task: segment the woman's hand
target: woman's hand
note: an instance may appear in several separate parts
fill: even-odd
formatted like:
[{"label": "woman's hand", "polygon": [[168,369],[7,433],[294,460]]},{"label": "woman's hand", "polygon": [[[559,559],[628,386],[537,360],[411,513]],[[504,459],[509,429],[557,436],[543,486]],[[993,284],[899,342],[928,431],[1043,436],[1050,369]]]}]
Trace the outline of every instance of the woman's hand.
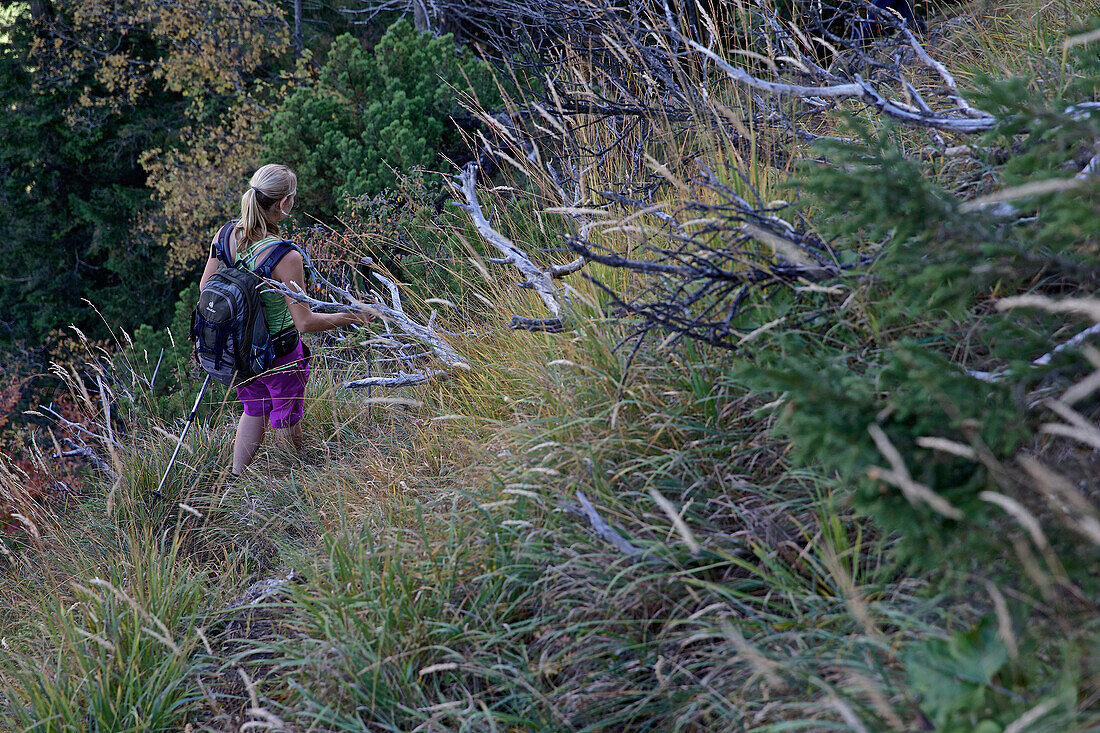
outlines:
[{"label": "woman's hand", "polygon": [[376,318],[373,314],[364,311],[362,312],[347,312],[332,314],[338,326],[354,325],[364,325],[374,321]]}]

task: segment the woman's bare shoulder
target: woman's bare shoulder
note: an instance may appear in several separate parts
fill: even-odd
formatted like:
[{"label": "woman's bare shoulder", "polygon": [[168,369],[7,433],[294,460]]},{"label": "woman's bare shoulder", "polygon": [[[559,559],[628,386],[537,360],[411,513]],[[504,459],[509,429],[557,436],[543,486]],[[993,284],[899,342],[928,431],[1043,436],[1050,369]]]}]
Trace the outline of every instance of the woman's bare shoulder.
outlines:
[{"label": "woman's bare shoulder", "polygon": [[273,269],[272,274],[276,279],[283,280],[292,278],[297,279],[301,278],[304,274],[304,260],[301,253],[296,249],[291,249],[283,255]]}]

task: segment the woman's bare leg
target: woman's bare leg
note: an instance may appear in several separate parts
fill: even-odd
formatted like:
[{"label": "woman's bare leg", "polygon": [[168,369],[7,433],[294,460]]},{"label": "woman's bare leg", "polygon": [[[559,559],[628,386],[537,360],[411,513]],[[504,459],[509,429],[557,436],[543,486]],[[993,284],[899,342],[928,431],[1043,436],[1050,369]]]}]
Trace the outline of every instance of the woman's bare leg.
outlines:
[{"label": "woman's bare leg", "polygon": [[303,435],[300,421],[289,427],[279,430],[279,435],[289,443],[296,451],[301,452],[303,445]]},{"label": "woman's bare leg", "polygon": [[264,437],[266,418],[262,416],[250,416],[243,413],[238,424],[234,445],[232,474],[240,474],[251,462]]}]

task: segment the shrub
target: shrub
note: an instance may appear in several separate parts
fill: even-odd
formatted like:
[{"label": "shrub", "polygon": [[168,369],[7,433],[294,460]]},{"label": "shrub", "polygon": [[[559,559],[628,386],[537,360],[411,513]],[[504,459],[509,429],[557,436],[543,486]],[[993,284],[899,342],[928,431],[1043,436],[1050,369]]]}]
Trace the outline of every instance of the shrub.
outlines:
[{"label": "shrub", "polygon": [[[828,164],[804,167],[800,189],[814,203],[825,232],[874,257],[872,268],[846,282],[853,296],[845,301],[807,298],[800,307],[829,314],[826,329],[778,336],[743,374],[752,388],[785,396],[783,428],[792,441],[793,454],[831,475],[847,476],[853,503],[899,537],[902,557],[967,573],[975,560],[998,556],[1007,548],[988,527],[1004,513],[989,502],[988,492],[1006,486],[1002,462],[1013,462],[1049,416],[1033,408],[1042,396],[1058,394],[1087,374],[1087,361],[1060,347],[1090,324],[1036,310],[1005,308],[1004,297],[1025,294],[1053,299],[1092,291],[1098,275],[1096,231],[1100,231],[1095,178],[1075,176],[1095,153],[1091,142],[1100,136],[1100,114],[1080,100],[1091,98],[1100,70],[1095,50],[1069,57],[1062,89],[1033,93],[1021,79],[991,84],[985,106],[996,111],[1001,124],[987,137],[985,150],[1003,159],[990,172],[1000,193],[986,202],[964,202],[904,150],[905,138],[891,129],[825,148]],[[955,511],[939,511],[914,497],[886,474],[903,462],[912,479],[948,501]],[[961,455],[943,451],[942,440],[952,441]]]},{"label": "shrub", "polygon": [[403,18],[391,26],[372,50],[365,49],[353,36],[345,34],[335,41],[315,83],[298,89],[287,98],[274,116],[263,139],[272,159],[283,161],[295,169],[302,180],[301,198],[304,209],[330,216],[337,212],[340,198],[376,195],[397,182],[395,172],[434,164],[440,154],[452,157],[461,150],[459,133],[452,119],[460,110],[455,89],[471,86],[482,101],[491,104],[495,97],[488,66],[458,49],[451,34],[435,38],[429,33],[419,33]]}]

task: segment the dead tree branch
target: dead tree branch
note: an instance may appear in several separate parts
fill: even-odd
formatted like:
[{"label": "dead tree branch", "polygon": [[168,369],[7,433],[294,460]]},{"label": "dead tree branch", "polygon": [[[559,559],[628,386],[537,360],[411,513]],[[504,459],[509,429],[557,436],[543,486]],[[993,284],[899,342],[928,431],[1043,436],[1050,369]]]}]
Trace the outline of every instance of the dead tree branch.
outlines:
[{"label": "dead tree branch", "polygon": [[[812,291],[826,297],[844,290],[817,284],[844,276],[850,268],[870,263],[868,257],[843,258],[826,242],[818,237],[793,213],[767,209],[761,202],[751,203],[705,168],[693,183],[695,191],[677,212],[656,217],[659,227],[646,228],[637,222],[652,213],[643,208],[639,211],[621,197],[604,194],[624,206],[623,220],[629,219],[645,237],[645,243],[635,250],[638,256],[628,256],[576,237],[568,242],[571,248],[593,262],[646,275],[646,284],[628,297],[593,279],[611,298],[614,311],[642,317],[641,332],[657,327],[727,349],[737,349],[756,334],[762,325],[752,323],[747,314],[777,291]],[[798,226],[779,216],[788,213]]]},{"label": "dead tree branch", "polygon": [[[679,25],[670,18],[669,33],[708,60],[735,82],[767,95],[798,98],[819,106],[825,100],[836,101],[849,100],[860,101],[887,117],[910,126],[963,134],[981,133],[992,129],[996,121],[993,115],[975,108],[962,96],[954,79],[943,64],[932,58],[904,19],[865,0],[847,0],[843,3],[820,2],[808,4],[797,28],[793,22],[781,19],[768,3],[759,3],[753,11],[771,31],[771,40],[780,51],[768,63],[772,79],[733,63],[697,41],[684,37]],[[871,75],[835,68],[827,69],[820,65],[813,48],[807,42],[807,36],[828,41],[847,50],[846,69],[862,67]],[[914,82],[912,69],[928,69],[940,84],[931,92],[954,105],[946,108],[926,96]],[[869,43],[866,34],[871,28],[884,37],[877,43]],[[846,35],[838,35],[837,26],[854,31]],[[909,100],[904,102],[895,95],[895,91]],[[903,60],[902,50],[910,51]]]},{"label": "dead tree branch", "polygon": [[915,104],[910,104],[891,99],[859,75],[855,74],[852,82],[843,84],[822,84],[813,86],[779,82],[767,81],[751,74],[741,67],[735,66],[705,47],[693,41],[686,41],[692,48],[709,59],[732,79],[753,89],[767,94],[808,99],[859,100],[876,109],[885,116],[912,126],[923,127],[958,133],[977,133],[991,130],[995,123],[995,117],[985,113],[972,117],[954,117],[933,112],[927,105],[920,94],[910,85],[905,85]]},{"label": "dead tree branch", "polygon": [[605,520],[591,503],[583,491],[577,490],[576,496],[581,505],[585,516],[598,535],[622,553],[628,555],[635,555],[643,551],[639,548],[635,547]]},{"label": "dead tree branch", "polygon": [[[564,304],[553,279],[590,261],[646,275],[642,287],[627,295],[594,280],[611,298],[614,312],[642,317],[641,331],[656,327],[726,348],[736,348],[773,324],[753,322],[752,311],[781,291],[803,304],[791,326],[800,328],[838,307],[845,288],[838,281],[871,257],[837,254],[789,206],[767,204],[754,193],[745,198],[734,190],[752,189],[733,163],[718,175],[700,168],[688,158],[655,162],[647,153],[652,135],[705,135],[731,155],[759,158],[761,148],[785,149],[790,139],[820,139],[815,122],[824,114],[857,112],[860,107],[908,126],[923,128],[945,147],[939,132],[970,134],[992,129],[995,118],[967,102],[947,67],[932,57],[906,19],[864,0],[820,0],[801,4],[794,18],[781,16],[768,1],[711,5],[690,22],[670,3],[565,2],[543,11],[525,0],[477,0],[472,4],[505,3],[543,39],[552,38],[554,51],[532,60],[539,79],[505,115],[471,108],[486,128],[479,163],[467,166],[454,184],[481,235],[527,278],[520,286],[538,292],[554,319],[512,318],[513,328],[556,329]],[[565,241],[578,258],[569,264],[542,269],[492,227],[477,201],[476,183],[493,156],[539,184],[544,199],[580,190],[572,204],[544,212],[594,211],[593,196],[601,197],[598,231],[626,235],[630,250],[618,251],[624,236],[592,238],[592,219]],[[676,212],[662,209],[657,191],[671,184],[681,189],[685,202]],[[563,60],[582,59],[587,78],[562,76]],[[561,8],[558,29],[543,23]],[[774,160],[773,168],[788,170],[789,160]],[[746,51],[739,57],[715,49]],[[742,90],[731,95],[730,81]]]},{"label": "dead tree branch", "polygon": [[406,386],[413,386],[426,383],[430,380],[448,376],[449,372],[437,370],[426,369],[419,372],[411,373],[400,371],[396,374],[376,377],[369,377],[344,383],[343,387],[353,389],[357,388],[376,387],[396,388]]},{"label": "dead tree branch", "polygon": [[70,449],[57,453],[54,457],[79,458],[83,459],[110,481],[115,481],[118,477],[110,464],[99,456],[85,442],[70,438],[65,438],[61,441]]},{"label": "dead tree branch", "polygon": [[[346,312],[370,314],[393,324],[406,335],[429,347],[434,355],[447,366],[452,368],[469,369],[468,364],[434,328],[420,324],[408,315],[402,307],[399,290],[394,282],[376,272],[371,274],[390,291],[391,305],[386,305],[376,293],[376,302],[364,303],[349,292],[331,283],[314,271],[314,277],[331,291],[348,302],[343,304],[315,299],[300,290],[271,279],[265,280],[268,287],[321,312]],[[362,383],[348,382],[352,386],[375,386],[373,380],[386,378],[372,377],[365,380],[357,380]],[[427,370],[422,373],[424,380],[446,373],[433,370]],[[393,379],[400,381],[402,376],[407,376],[403,372]],[[396,342],[398,348],[404,348],[403,344]]]},{"label": "dead tree branch", "polygon": [[538,319],[534,318],[525,318],[517,315],[513,315],[510,322],[509,327],[514,330],[525,330],[535,332],[560,333],[564,330],[563,322],[557,318]]},{"label": "dead tree branch", "polygon": [[579,270],[586,264],[583,255],[567,265],[560,265],[542,269],[535,265],[528,254],[493,228],[484,214],[477,196],[476,185],[479,171],[477,163],[468,164],[457,178],[457,187],[461,191],[465,203],[457,205],[470,216],[472,222],[485,241],[505,256],[495,261],[501,264],[510,264],[517,268],[527,279],[520,287],[534,290],[552,315],[552,319],[541,321],[514,316],[511,322],[511,328],[527,328],[532,325],[548,326],[530,329],[561,331],[564,306],[568,306],[568,297],[560,294],[552,281]]}]

